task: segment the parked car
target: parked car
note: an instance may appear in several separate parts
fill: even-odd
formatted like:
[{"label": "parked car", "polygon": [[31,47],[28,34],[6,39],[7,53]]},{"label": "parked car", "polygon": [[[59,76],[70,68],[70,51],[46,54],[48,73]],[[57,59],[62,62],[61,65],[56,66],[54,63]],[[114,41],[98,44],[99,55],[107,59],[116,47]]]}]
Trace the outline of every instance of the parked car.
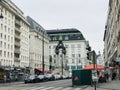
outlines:
[{"label": "parked car", "polygon": [[46,79],[52,81],[50,80],[55,80],[55,76],[52,74],[46,74],[45,77]]},{"label": "parked car", "polygon": [[26,77],[24,81],[25,85],[27,83],[35,83],[39,81],[39,79],[37,75],[31,75],[27,77]]},{"label": "parked car", "polygon": [[62,79],[66,79],[66,76],[64,75],[61,76]]},{"label": "parked car", "polygon": [[38,75],[38,81],[41,82],[45,80],[45,76],[43,75]]},{"label": "parked car", "polygon": [[66,75],[66,79],[70,79],[71,77],[68,75]]},{"label": "parked car", "polygon": [[62,77],[61,76],[57,74],[53,75],[55,76],[55,80],[58,80]]}]

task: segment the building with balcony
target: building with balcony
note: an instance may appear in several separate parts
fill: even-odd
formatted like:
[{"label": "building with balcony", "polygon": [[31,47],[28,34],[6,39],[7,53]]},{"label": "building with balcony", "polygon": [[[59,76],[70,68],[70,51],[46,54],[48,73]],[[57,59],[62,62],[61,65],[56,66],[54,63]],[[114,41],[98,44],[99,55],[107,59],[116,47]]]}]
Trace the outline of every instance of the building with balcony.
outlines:
[{"label": "building with balcony", "polygon": [[21,71],[27,67],[29,67],[29,24],[24,16],[24,13],[10,0],[0,0],[0,9],[2,9],[3,19],[0,20],[0,66],[4,67],[5,70],[16,70],[16,74],[18,69],[20,71]]},{"label": "building with balcony", "polygon": [[[44,71],[49,70],[49,38],[47,34],[45,29],[43,27],[30,17],[28,15],[27,20],[30,24],[30,60],[31,74],[33,74],[35,70],[38,70],[42,72],[43,68],[43,63],[44,65],[44,70],[46,70]],[[44,59],[44,63],[43,62]]]},{"label": "building with balcony", "polygon": [[[70,29],[61,29],[51,30],[47,30],[47,32],[50,38],[49,51],[49,55],[50,53],[52,64],[51,62],[52,66],[52,70],[54,71],[55,69],[61,69],[63,63],[63,65],[64,70],[68,70],[70,74],[72,70],[75,69],[79,69],[84,68],[87,64],[88,66],[89,61],[87,59],[87,50],[86,50],[88,43],[88,41],[86,41],[83,35],[79,30],[72,28]],[[66,51],[66,53],[62,58],[61,54],[59,54],[57,55],[55,51],[57,46],[60,40],[61,41],[62,41]],[[61,74],[59,73],[60,71],[60,70],[57,71],[59,72],[55,72]],[[61,52],[60,50],[59,52]],[[62,61],[63,59],[63,62]]]},{"label": "building with balcony", "polygon": [[15,16],[8,8],[7,6],[6,8],[6,4],[3,4],[6,2],[0,2],[0,6],[2,10],[2,15],[3,13],[4,18],[0,20],[0,66],[1,66],[5,67],[6,65],[6,67],[11,66],[14,64],[14,26]]},{"label": "building with balcony", "polygon": [[120,1],[118,0],[109,0],[108,13],[106,24],[105,28],[104,37],[104,58],[106,65],[109,65],[112,61],[113,63],[116,59],[116,58],[120,57]]}]

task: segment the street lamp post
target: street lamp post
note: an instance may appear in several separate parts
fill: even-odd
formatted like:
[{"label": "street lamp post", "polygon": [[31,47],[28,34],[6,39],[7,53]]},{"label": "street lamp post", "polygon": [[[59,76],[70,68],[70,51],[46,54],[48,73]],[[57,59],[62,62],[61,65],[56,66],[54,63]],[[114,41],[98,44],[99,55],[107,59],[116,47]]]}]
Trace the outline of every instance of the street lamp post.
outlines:
[{"label": "street lamp post", "polygon": [[44,74],[44,33],[43,31],[42,43],[42,66],[43,76]]},{"label": "street lamp post", "polygon": [[62,73],[61,71],[63,77],[63,53],[61,56],[62,59],[61,64],[62,68],[61,66],[62,71],[61,69]]}]

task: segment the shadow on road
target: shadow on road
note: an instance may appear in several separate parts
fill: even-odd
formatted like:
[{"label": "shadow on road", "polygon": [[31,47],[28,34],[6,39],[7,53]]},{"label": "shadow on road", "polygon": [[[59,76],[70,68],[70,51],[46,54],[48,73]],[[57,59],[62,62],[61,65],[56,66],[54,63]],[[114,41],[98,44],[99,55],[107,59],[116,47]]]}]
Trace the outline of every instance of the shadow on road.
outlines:
[{"label": "shadow on road", "polygon": [[83,90],[89,87],[88,85],[85,85],[81,86],[69,86],[75,88],[80,88],[80,90]]}]

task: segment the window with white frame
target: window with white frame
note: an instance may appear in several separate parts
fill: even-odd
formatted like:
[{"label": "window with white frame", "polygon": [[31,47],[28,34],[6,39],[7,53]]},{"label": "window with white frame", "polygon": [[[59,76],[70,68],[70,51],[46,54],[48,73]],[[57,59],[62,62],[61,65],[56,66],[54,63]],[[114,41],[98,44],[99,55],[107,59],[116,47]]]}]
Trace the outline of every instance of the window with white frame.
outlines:
[{"label": "window with white frame", "polygon": [[77,48],[81,48],[81,44],[77,44]]},{"label": "window with white frame", "polygon": [[4,39],[6,40],[6,35],[4,35]]},{"label": "window with white frame", "polygon": [[1,24],[1,30],[3,30],[3,24]]},{"label": "window with white frame", "polygon": [[0,38],[1,40],[3,36],[1,32],[0,34]]},{"label": "window with white frame", "polygon": [[7,32],[7,27],[5,25],[4,28],[5,32]]},{"label": "window with white frame", "polygon": [[72,63],[75,63],[75,61],[76,60],[72,59]]},{"label": "window with white frame", "polygon": [[6,51],[4,51],[4,57],[6,57]]},{"label": "window with white frame", "polygon": [[10,44],[8,44],[8,49],[10,49]]},{"label": "window with white frame", "polygon": [[0,47],[2,47],[2,41],[0,41]]},{"label": "window with white frame", "polygon": [[11,43],[13,43],[13,37],[11,37]]},{"label": "window with white frame", "polygon": [[8,36],[8,41],[10,41],[10,36]]},{"label": "window with white frame", "polygon": [[8,51],[7,57],[9,58],[10,54]]},{"label": "window with white frame", "polygon": [[6,42],[4,42],[4,48],[6,48]]},{"label": "window with white frame", "polygon": [[2,57],[2,50],[0,50],[0,57]]}]

